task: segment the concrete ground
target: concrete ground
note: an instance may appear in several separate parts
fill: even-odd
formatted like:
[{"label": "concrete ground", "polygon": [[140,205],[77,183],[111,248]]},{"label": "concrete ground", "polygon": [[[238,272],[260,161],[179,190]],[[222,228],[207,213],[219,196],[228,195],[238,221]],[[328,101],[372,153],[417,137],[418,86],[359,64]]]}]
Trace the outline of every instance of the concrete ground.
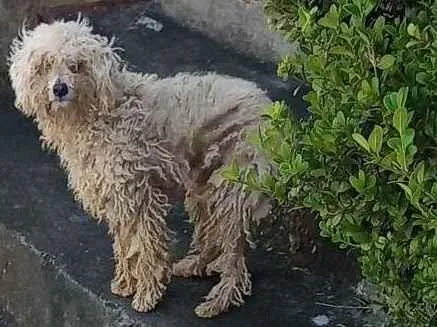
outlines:
[{"label": "concrete ground", "polygon": [[[352,287],[356,281],[354,271],[346,265],[339,266],[329,257],[310,269],[295,269],[273,255],[259,250],[250,254],[249,263],[254,282],[254,295],[248,299],[246,306],[208,321],[197,319],[192,310],[213,284],[214,280],[191,280],[175,279],[169,287],[168,295],[154,313],[138,314],[131,310],[129,301],[111,295],[109,289],[113,265],[110,240],[103,225],[98,225],[88,217],[72,199],[71,193],[67,190],[64,175],[55,156],[41,151],[38,141],[38,133],[33,125],[13,109],[13,97],[8,86],[0,89],[0,326],[50,327],[71,326],[77,327],[130,326],[289,326],[297,327],[318,326],[363,326],[362,315],[355,309],[337,307],[355,303]],[[125,58],[138,70],[157,73],[164,76],[183,71],[197,71],[212,70],[253,80],[268,91],[273,98],[286,99],[302,115],[304,106],[299,99],[290,97],[294,83],[284,83],[275,78],[275,67],[258,63],[226,49],[196,33],[183,29],[144,2],[139,5],[106,8],[88,13],[98,32],[119,37],[117,44],[125,48]],[[179,242],[173,245],[175,250],[180,255],[186,243],[189,230],[182,208],[177,207],[170,218],[170,225],[178,231]]]}]

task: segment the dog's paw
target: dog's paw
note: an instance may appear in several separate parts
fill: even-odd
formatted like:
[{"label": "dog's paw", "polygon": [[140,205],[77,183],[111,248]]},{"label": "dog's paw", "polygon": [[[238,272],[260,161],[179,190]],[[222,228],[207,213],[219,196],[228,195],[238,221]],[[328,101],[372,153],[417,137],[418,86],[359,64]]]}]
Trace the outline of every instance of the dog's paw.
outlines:
[{"label": "dog's paw", "polygon": [[250,280],[244,280],[242,276],[230,276],[222,278],[219,283],[214,286],[205,298],[205,301],[197,306],[194,311],[197,316],[203,318],[211,318],[228,311],[233,307],[239,307],[244,304],[244,296],[247,296],[251,294],[251,285]]},{"label": "dog's paw", "polygon": [[159,297],[155,297],[145,294],[139,294],[137,293],[134,297],[134,298],[132,302],[132,307],[135,311],[140,312],[147,312],[151,311],[155,309],[159,301]]},{"label": "dog's paw", "polygon": [[224,312],[225,311],[223,307],[218,305],[217,301],[213,300],[208,300],[198,305],[194,310],[195,314],[200,318],[212,318]]},{"label": "dog's paw", "polygon": [[204,274],[199,264],[199,256],[195,255],[189,255],[184,258],[173,264],[173,275],[175,276],[187,278],[192,277],[200,277]]},{"label": "dog's paw", "polygon": [[111,290],[112,294],[123,297],[128,297],[134,294],[135,292],[135,287],[131,285],[130,286],[126,285],[127,283],[125,282],[121,283],[117,281],[112,281],[111,284]]}]

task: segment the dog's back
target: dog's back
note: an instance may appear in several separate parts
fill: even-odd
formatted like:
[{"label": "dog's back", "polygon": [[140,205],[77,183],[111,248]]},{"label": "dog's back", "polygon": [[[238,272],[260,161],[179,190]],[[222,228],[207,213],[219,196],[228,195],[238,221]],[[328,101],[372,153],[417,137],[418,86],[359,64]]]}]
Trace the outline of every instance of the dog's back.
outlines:
[{"label": "dog's back", "polygon": [[211,136],[215,134],[219,137],[223,137],[227,130],[257,124],[260,118],[260,111],[271,102],[267,95],[253,83],[248,81],[223,75],[212,73],[198,75],[182,73],[172,77],[149,82],[147,88],[142,89],[142,95],[148,106],[154,109],[155,120],[161,121],[161,125],[166,125],[171,138],[176,142],[183,138],[205,132]]}]

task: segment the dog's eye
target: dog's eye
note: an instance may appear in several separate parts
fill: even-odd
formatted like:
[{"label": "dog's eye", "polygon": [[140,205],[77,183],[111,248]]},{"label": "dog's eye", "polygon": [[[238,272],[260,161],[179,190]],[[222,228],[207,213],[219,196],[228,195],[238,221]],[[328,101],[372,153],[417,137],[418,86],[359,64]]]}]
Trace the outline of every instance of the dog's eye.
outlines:
[{"label": "dog's eye", "polygon": [[44,70],[47,71],[48,71],[52,68],[52,64],[50,62],[46,62],[44,66]]},{"label": "dog's eye", "polygon": [[68,66],[69,70],[73,73],[75,74],[81,72],[83,70],[84,64],[83,62],[75,62],[77,63],[73,63]]},{"label": "dog's eye", "polygon": [[51,68],[51,64],[43,61],[41,64],[35,65],[32,68],[32,70],[33,74],[40,75],[41,75],[50,70]]}]

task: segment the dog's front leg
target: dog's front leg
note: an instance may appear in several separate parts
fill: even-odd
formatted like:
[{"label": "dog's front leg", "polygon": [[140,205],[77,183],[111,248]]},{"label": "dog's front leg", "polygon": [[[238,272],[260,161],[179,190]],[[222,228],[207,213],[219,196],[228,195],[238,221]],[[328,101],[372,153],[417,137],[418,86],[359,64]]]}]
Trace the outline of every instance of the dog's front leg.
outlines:
[{"label": "dog's front leg", "polygon": [[123,296],[127,296],[134,294],[132,305],[136,311],[145,312],[154,309],[164,294],[171,275],[168,247],[169,235],[165,220],[168,208],[167,197],[157,189],[150,186],[146,188],[144,196],[138,205],[139,210],[132,210],[125,218],[120,220],[111,229],[114,239],[114,255],[116,262],[115,275],[111,285],[113,293]]},{"label": "dog's front leg", "polygon": [[126,297],[133,295],[135,292],[137,282],[133,275],[129,266],[132,261],[128,259],[127,253],[129,246],[128,238],[132,232],[133,224],[124,224],[120,223],[110,225],[112,230],[113,242],[113,248],[115,264],[115,271],[113,279],[111,283],[111,289],[112,293],[119,296]]}]

